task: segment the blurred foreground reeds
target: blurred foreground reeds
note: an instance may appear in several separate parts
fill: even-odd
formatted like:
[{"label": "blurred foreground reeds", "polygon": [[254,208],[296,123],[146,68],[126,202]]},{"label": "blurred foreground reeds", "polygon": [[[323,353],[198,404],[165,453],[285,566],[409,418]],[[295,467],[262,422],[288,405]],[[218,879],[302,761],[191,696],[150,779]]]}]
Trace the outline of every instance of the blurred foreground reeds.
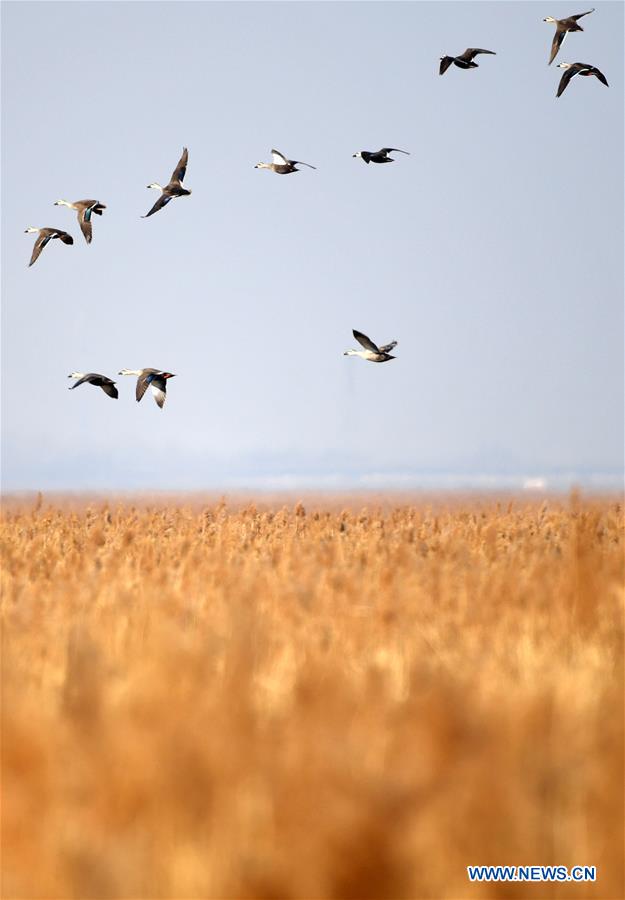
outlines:
[{"label": "blurred foreground reeds", "polygon": [[[297,505],[283,508],[112,505],[5,507],[2,524],[3,630],[3,898],[263,898],[510,898],[541,897],[623,898],[623,518],[618,502],[573,500],[506,504],[476,500],[447,507],[397,506],[352,510]],[[468,884],[467,864],[598,866],[597,884]]]}]

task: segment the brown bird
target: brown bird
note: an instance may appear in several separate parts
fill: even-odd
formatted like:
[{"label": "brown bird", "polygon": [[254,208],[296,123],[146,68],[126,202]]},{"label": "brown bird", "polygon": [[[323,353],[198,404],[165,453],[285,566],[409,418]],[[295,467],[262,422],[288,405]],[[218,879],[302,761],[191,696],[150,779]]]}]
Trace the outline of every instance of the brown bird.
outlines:
[{"label": "brown bird", "polygon": [[29,265],[29,267],[34,264],[43,250],[50,240],[55,239],[59,239],[65,244],[72,245],[74,241],[71,235],[64,231],[54,228],[37,228],[29,226],[24,233],[38,233],[38,237],[35,242]]},{"label": "brown bird", "polygon": [[355,339],[360,343],[364,350],[359,351],[351,349],[345,351],[343,355],[348,356],[357,356],[365,360],[378,363],[384,362],[396,358],[389,352],[396,347],[398,342],[395,339],[388,344],[380,346],[376,345],[368,336],[354,329],[352,333]]},{"label": "brown bird", "polygon": [[557,92],[556,97],[560,97],[572,79],[575,75],[588,76],[595,76],[600,82],[609,87],[607,80],[601,71],[595,67],[590,65],[577,62],[573,64],[562,62],[556,67],[566,69],[560,81]]},{"label": "brown bird", "polygon": [[300,161],[290,160],[278,151],[272,148],[272,163],[259,162],[254,168],[263,169],[268,169],[278,174],[284,175],[299,171],[296,167],[298,165],[304,165],[312,169],[317,168],[309,164]]},{"label": "brown bird", "polygon": [[67,377],[78,379],[68,390],[72,390],[84,383],[88,383],[101,388],[107,395],[114,399],[118,399],[118,391],[115,386],[115,382],[106,376],[96,373],[80,373],[76,372],[71,374]]},{"label": "brown bird", "polygon": [[92,228],[91,219],[93,212],[97,215],[101,216],[106,205],[96,200],[82,200],[71,202],[62,199],[55,201],[54,205],[64,206],[77,211],[77,216],[80,227],[87,243],[91,243],[92,239]]},{"label": "brown bird", "polygon": [[595,11],[594,8],[589,11],[560,20],[558,20],[550,16],[543,19],[544,22],[556,25],[556,29],[552,43],[551,53],[548,63],[550,66],[557,54],[566,36],[567,32],[580,31],[585,30],[576,23],[581,18]]},{"label": "brown bird", "polygon": [[136,370],[122,369],[118,374],[122,375],[137,376],[136,391],[136,399],[138,403],[141,400],[149,385],[159,408],[163,408],[166,397],[167,380],[175,376],[174,374],[153,368],[145,368],[140,370]]},{"label": "brown bird", "polygon": [[407,151],[401,150],[397,148],[383,148],[377,151],[369,151],[363,150],[353,154],[353,158],[361,158],[367,164],[372,163],[381,164],[388,163],[396,161],[388,155],[394,152],[400,152],[407,155],[411,154]]},{"label": "brown bird", "polygon": [[188,162],[188,152],[187,148],[183,148],[183,153],[176,167],[173,172],[169,183],[164,187],[155,182],[146,187],[161,190],[161,195],[147,214],[142,218],[147,218],[161,209],[170,202],[173,198],[190,195],[193,191],[184,188],[182,183],[184,179]]},{"label": "brown bird", "polygon": [[439,74],[443,75],[452,63],[458,67],[464,69],[476,68],[479,65],[473,61],[475,56],[479,54],[497,55],[494,51],[475,48],[468,48],[463,53],[458,56],[444,56],[440,58]]}]

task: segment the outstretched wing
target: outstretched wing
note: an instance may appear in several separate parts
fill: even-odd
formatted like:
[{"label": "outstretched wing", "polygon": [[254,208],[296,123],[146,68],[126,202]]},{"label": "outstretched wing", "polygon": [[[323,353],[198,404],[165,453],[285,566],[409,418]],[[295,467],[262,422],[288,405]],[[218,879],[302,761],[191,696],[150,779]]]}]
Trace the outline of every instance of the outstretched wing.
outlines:
[{"label": "outstretched wing", "polygon": [[169,203],[171,196],[162,193],[148,213],[141,218],[146,218],[152,215],[157,212]]},{"label": "outstretched wing", "polygon": [[568,17],[576,21],[577,21],[581,18],[595,11],[595,8],[583,13],[575,15]]},{"label": "outstretched wing", "polygon": [[447,70],[452,63],[454,58],[450,56],[445,56],[440,59],[439,75],[443,75]]},{"label": "outstretched wing", "polygon": [[275,149],[271,150],[272,159],[272,163],[279,165],[288,165],[290,161],[282,154]]},{"label": "outstretched wing", "polygon": [[494,51],[476,48],[469,48],[459,57],[468,61],[473,60],[476,55],[480,54],[497,55]]},{"label": "outstretched wing", "polygon": [[551,65],[557,54],[565,38],[567,32],[565,31],[556,30],[552,43],[550,59],[549,60],[548,65]]},{"label": "outstretched wing", "polygon": [[69,389],[72,390],[86,382],[90,382],[91,378],[93,377],[93,373],[87,373],[75,382]]},{"label": "outstretched wing", "polygon": [[101,384],[102,390],[109,396],[115,399],[118,399],[118,391],[116,387],[114,382],[108,381]]},{"label": "outstretched wing", "polygon": [[138,377],[136,387],[136,401],[138,402],[141,400],[147,389],[153,376],[150,374],[146,374]]},{"label": "outstretched wing", "polygon": [[604,85],[609,87],[606,77],[604,76],[602,72],[596,68],[593,67],[593,69],[592,74],[596,76]]},{"label": "outstretched wing", "polygon": [[29,263],[29,267],[33,265],[36,261],[40,255],[42,251],[50,240],[52,236],[51,234],[40,234],[37,238],[34,245],[32,253],[30,262]]},{"label": "outstretched wing", "polygon": [[389,353],[389,352],[396,347],[398,342],[395,340],[388,344],[384,345],[379,348],[380,353]]},{"label": "outstretched wing", "polygon": [[407,151],[400,150],[399,148],[382,148],[379,152],[383,154],[387,154],[393,152],[401,152],[407,155],[411,154]]},{"label": "outstretched wing", "polygon": [[312,169],[316,169],[317,168],[313,166],[304,162],[300,161],[293,160],[291,165],[304,165]]},{"label": "outstretched wing", "polygon": [[73,245],[73,237],[66,232],[55,229],[52,237],[56,237],[60,239],[64,244],[69,245]]},{"label": "outstretched wing", "polygon": [[580,70],[576,68],[570,68],[565,70],[560,81],[557,92],[556,97],[560,97],[566,88],[573,77],[578,74]]},{"label": "outstretched wing", "polygon": [[379,353],[380,349],[365,335],[357,330],[353,330],[353,335],[356,340],[366,349],[371,351],[375,353]]},{"label": "outstretched wing", "polygon": [[156,401],[157,405],[162,409],[164,405],[166,397],[166,381],[163,379],[155,376],[151,384],[151,389]]},{"label": "outstretched wing", "polygon": [[79,225],[87,243],[91,243],[92,239],[91,210],[90,208],[86,208],[78,211],[78,217]]},{"label": "outstretched wing", "polygon": [[188,162],[188,151],[186,146],[178,163],[172,174],[171,179],[172,182],[178,181],[182,183],[184,179]]}]

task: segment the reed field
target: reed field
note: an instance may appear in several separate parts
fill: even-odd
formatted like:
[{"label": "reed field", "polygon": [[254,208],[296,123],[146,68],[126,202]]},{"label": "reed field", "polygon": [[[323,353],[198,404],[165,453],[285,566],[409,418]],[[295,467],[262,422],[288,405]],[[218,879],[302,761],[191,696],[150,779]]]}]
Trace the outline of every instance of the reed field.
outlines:
[{"label": "reed field", "polygon": [[[419,898],[623,898],[623,512],[620,500],[572,497],[559,499],[386,499],[225,502],[179,499],[156,501],[6,501],[2,518],[2,825],[4,898],[72,898],[298,900],[415,900]],[[597,883],[468,883],[468,864],[597,866]]]}]

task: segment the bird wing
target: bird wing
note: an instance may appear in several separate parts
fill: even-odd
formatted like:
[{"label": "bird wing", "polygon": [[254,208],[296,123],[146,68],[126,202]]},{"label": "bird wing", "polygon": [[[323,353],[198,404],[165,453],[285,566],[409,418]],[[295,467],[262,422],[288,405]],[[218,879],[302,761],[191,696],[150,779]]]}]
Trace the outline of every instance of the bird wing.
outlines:
[{"label": "bird wing", "polygon": [[479,54],[483,54],[496,55],[496,52],[483,49],[475,48],[467,48],[463,54],[459,58],[469,61],[473,60],[474,57]]},{"label": "bird wing", "polygon": [[32,266],[36,261],[47,244],[51,240],[52,235],[48,233],[40,233],[37,238],[34,245],[29,266]]},{"label": "bird wing", "polygon": [[557,54],[565,38],[567,31],[561,31],[557,29],[554,35],[551,48],[551,54],[549,60],[548,65],[551,65]]},{"label": "bird wing", "polygon": [[72,245],[74,241],[72,236],[66,232],[55,229],[54,230],[52,237],[56,237],[60,239],[64,244],[68,245]]},{"label": "bird wing", "polygon": [[102,389],[108,396],[118,400],[118,391],[113,381],[108,380],[100,385]]},{"label": "bird wing", "polygon": [[293,166],[298,165],[304,165],[312,169],[316,169],[317,168],[313,166],[304,162],[294,160],[290,162]]},{"label": "bird wing", "polygon": [[606,78],[600,70],[599,70],[595,67],[593,67],[592,74],[596,76],[603,84],[609,87],[609,85]]},{"label": "bird wing", "polygon": [[386,154],[393,152],[401,152],[407,155],[411,154],[407,151],[400,150],[399,148],[382,148],[379,152],[379,153]]},{"label": "bird wing", "polygon": [[153,377],[150,373],[147,373],[138,377],[136,387],[136,399],[138,403],[142,398]]},{"label": "bird wing", "polygon": [[93,373],[87,373],[75,382],[69,389],[72,390],[84,383],[89,382],[93,376]]},{"label": "bird wing", "polygon": [[356,340],[366,349],[371,351],[375,353],[379,353],[380,349],[365,335],[357,330],[353,330],[353,335]]},{"label": "bird wing", "polygon": [[560,81],[557,92],[556,97],[560,97],[568,85],[571,79],[576,75],[577,75],[580,69],[573,67],[565,70]]},{"label": "bird wing", "polygon": [[171,196],[165,194],[161,194],[154,204],[150,210],[143,218],[147,218],[157,212],[169,203],[172,198]]},{"label": "bird wing", "polygon": [[162,409],[164,405],[166,397],[166,380],[155,376],[151,384],[151,389],[156,401],[157,405]]},{"label": "bird wing", "polygon": [[441,58],[439,70],[439,74],[442,75],[444,74],[452,63],[454,58],[450,56],[445,56]]},{"label": "bird wing", "polygon": [[272,161],[273,163],[279,165],[287,165],[291,162],[285,156],[275,149],[271,149]]},{"label": "bird wing", "polygon": [[92,227],[90,219],[91,208],[84,208],[78,211],[78,221],[82,232],[88,245],[92,240]]},{"label": "bird wing", "polygon": [[568,17],[576,21],[577,21],[581,18],[595,11],[595,8],[583,13],[575,15]]},{"label": "bird wing", "polygon": [[388,353],[395,347],[396,347],[398,342],[395,340],[388,344],[384,345],[379,348],[380,353]]},{"label": "bird wing", "polygon": [[183,153],[177,165],[172,174],[171,179],[172,182],[178,182],[182,183],[185,177],[188,160],[188,152],[187,148],[183,148]]}]

